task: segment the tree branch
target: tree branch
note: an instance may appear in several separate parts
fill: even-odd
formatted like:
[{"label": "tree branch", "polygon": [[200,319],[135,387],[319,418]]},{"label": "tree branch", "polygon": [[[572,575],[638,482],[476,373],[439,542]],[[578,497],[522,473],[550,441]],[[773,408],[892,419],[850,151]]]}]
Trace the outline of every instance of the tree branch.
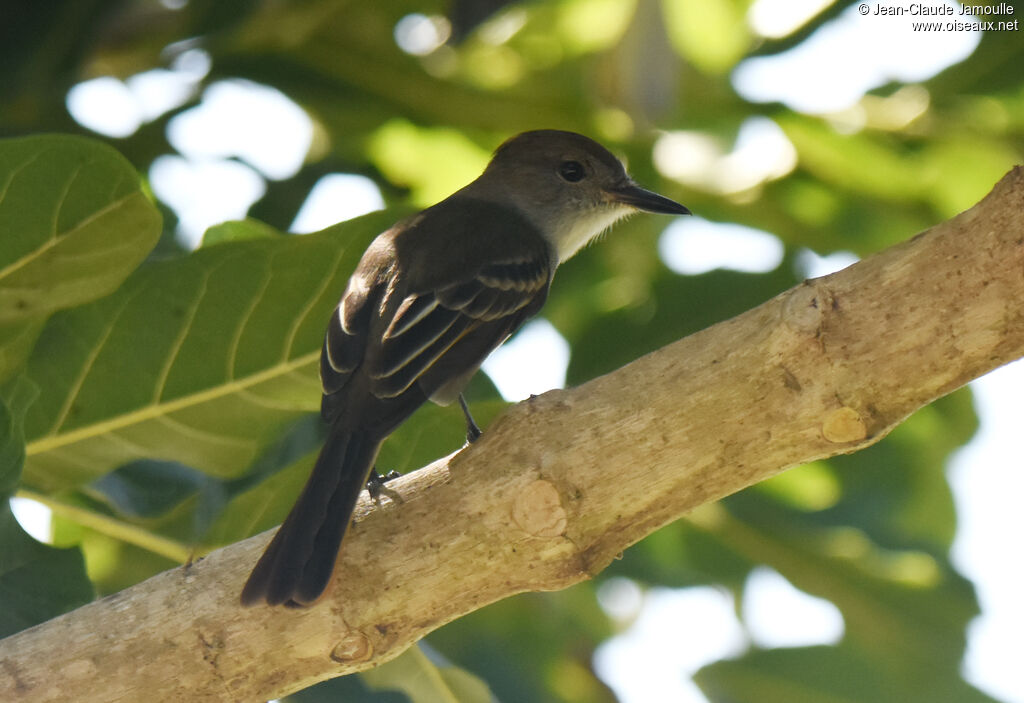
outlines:
[{"label": "tree branch", "polygon": [[200,562],[168,572],[0,642],[0,699],[8,701],[264,700],[389,660],[432,630],[475,609],[520,591],[560,589],[598,573],[624,548],[697,506],[723,497],[793,465],[870,446],[916,409],[1024,353],[1024,171],[1018,166],[978,206],[909,240],[831,276],[807,282],[744,314],[688,337],[575,389],[550,392],[509,409],[475,445],[391,484],[405,502],[361,503],[343,551],[335,587],[323,602],[308,610],[239,607],[241,585],[269,537],[269,532],[214,552]]}]

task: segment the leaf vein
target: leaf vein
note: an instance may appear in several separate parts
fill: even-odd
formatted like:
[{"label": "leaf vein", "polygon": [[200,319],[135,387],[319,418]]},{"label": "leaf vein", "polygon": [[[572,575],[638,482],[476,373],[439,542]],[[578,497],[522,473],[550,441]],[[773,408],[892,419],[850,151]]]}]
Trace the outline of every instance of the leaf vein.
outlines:
[{"label": "leaf vein", "polygon": [[13,262],[6,267],[0,270],[0,280],[31,263],[45,254],[77,231],[83,228],[96,219],[121,206],[136,193],[132,193],[109,204],[91,214],[62,234],[53,236],[35,250]]},{"label": "leaf vein", "polygon": [[237,364],[237,358],[242,336],[254,311],[264,297],[272,279],[272,272],[270,267],[264,266],[263,277],[258,291],[251,297],[251,301],[240,320],[230,344],[226,360],[227,367],[226,372],[228,378],[234,380]]},{"label": "leaf vein", "polygon": [[26,161],[22,164],[16,167],[11,171],[10,178],[4,183],[2,191],[0,191],[0,205],[2,205],[4,200],[6,197],[10,187],[16,178],[19,172],[28,167],[41,156],[41,152],[33,155]]},{"label": "leaf vein", "polygon": [[285,351],[285,359],[291,358],[292,348],[299,329],[313,309],[318,301],[324,294],[330,282],[334,280],[334,275],[344,254],[345,246],[340,246],[336,249],[334,261],[323,278],[316,292],[311,295],[301,312],[297,314],[286,338]]},{"label": "leaf vein", "polygon": [[166,388],[167,381],[173,366],[188,336],[199,307],[208,288],[209,279],[213,271],[208,270],[204,272],[203,276],[199,282],[194,298],[180,324],[180,330],[169,350],[164,363],[157,377],[154,389],[153,404],[159,403]]},{"label": "leaf vein", "polygon": [[54,208],[53,215],[50,240],[53,241],[58,239],[58,225],[63,208],[66,203],[69,194],[74,184],[84,167],[84,164],[78,164],[72,171],[57,201],[56,207]]},{"label": "leaf vein", "polygon": [[305,366],[313,365],[319,358],[319,349],[269,369],[254,374],[244,379],[240,379],[171,400],[148,406],[60,434],[53,433],[27,443],[26,451],[29,456],[35,455],[108,433],[124,427],[128,427],[149,420],[163,417],[169,414],[223,398],[239,391],[274,379],[280,376],[295,372]]},{"label": "leaf vein", "polygon": [[253,441],[247,438],[234,437],[209,431],[183,422],[167,415],[156,417],[157,421],[170,427],[183,436],[189,437],[212,444],[235,447],[249,450],[253,450]]},{"label": "leaf vein", "polygon": [[137,291],[130,295],[126,295],[125,299],[110,320],[98,342],[87,356],[81,372],[71,385],[65,401],[55,419],[52,432],[56,434],[64,424],[80,392],[81,388],[100,354],[106,345],[116,326],[117,321],[134,298]]}]

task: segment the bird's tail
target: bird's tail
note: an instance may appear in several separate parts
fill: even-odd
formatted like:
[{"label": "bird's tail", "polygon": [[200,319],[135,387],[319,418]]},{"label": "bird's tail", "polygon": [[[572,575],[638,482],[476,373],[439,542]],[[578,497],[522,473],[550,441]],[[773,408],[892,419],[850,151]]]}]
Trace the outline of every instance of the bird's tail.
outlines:
[{"label": "bird's tail", "polygon": [[253,570],[241,594],[241,603],[248,606],[263,602],[273,605],[308,605],[315,601],[325,590],[332,574],[340,544],[349,524],[359,496],[374,465],[381,441],[365,434],[340,431],[335,426],[328,437],[302,493]]}]

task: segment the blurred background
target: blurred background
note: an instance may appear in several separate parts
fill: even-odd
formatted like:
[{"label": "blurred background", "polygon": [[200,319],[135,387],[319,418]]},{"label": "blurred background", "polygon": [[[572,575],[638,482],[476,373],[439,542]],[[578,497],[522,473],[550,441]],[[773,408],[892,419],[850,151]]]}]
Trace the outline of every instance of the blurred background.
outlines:
[{"label": "blurred background", "polygon": [[[1024,46],[1014,3],[1001,3],[984,19],[1007,23],[985,31],[946,23],[972,21],[956,3],[936,4],[951,16],[877,14],[878,5],[820,0],[554,0],[549,2],[276,0],[56,0],[4,4],[0,46],[0,137],[52,132],[88,135],[114,146],[140,171],[165,220],[151,263],[187,257],[210,226],[244,217],[297,236],[383,208],[391,217],[434,203],[477,176],[500,141],[526,128],[561,128],[587,133],[623,157],[637,181],[691,207],[693,218],[635,217],[560,269],[545,312],[493,356],[468,394],[485,421],[527,394],[585,381],[696,330],[737,314],[808,278],[834,271],[941,222],[976,203],[1020,159],[1024,142]],[[480,610],[431,634],[419,648],[434,665],[478,676],[501,701],[905,701],[1024,701],[1020,551],[1024,369],[1015,363],[919,411],[878,445],[855,454],[802,466],[679,520],[630,549],[595,580],[561,592],[520,595]],[[88,487],[49,494],[26,479],[15,510],[25,528],[48,543],[81,549],[96,593],[110,593],[175,564],[176,547],[201,552],[277,524],[293,498],[275,496],[283,476],[297,486],[320,437],[309,415],[277,433],[291,449],[253,463],[239,483],[217,482],[221,503],[205,501],[212,480],[196,467],[142,462],[119,468]],[[442,411],[426,408],[383,452],[381,466],[409,470],[458,447],[461,423]],[[386,666],[370,674],[326,682],[287,700],[425,701],[408,672]],[[225,504],[260,506],[260,519],[242,521]]]}]

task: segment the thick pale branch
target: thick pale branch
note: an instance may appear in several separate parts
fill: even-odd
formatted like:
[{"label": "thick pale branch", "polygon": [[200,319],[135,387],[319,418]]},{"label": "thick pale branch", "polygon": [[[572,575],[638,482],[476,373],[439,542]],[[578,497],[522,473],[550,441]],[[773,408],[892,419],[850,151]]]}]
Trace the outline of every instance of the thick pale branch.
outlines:
[{"label": "thick pale branch", "polygon": [[264,700],[385,661],[442,624],[508,595],[527,590],[562,588],[598,573],[623,549],[696,506],[728,495],[793,465],[871,445],[914,410],[1024,353],[1024,172],[1019,167],[1002,180],[983,202],[950,221],[831,276],[807,282],[748,312],[669,346],[578,388],[546,394],[511,408],[474,446],[392,484],[405,501],[376,508],[364,502],[343,551],[336,585],[324,601],[309,610],[239,607],[238,591],[270,534],[255,537],[0,642],[0,699],[8,701]]}]

